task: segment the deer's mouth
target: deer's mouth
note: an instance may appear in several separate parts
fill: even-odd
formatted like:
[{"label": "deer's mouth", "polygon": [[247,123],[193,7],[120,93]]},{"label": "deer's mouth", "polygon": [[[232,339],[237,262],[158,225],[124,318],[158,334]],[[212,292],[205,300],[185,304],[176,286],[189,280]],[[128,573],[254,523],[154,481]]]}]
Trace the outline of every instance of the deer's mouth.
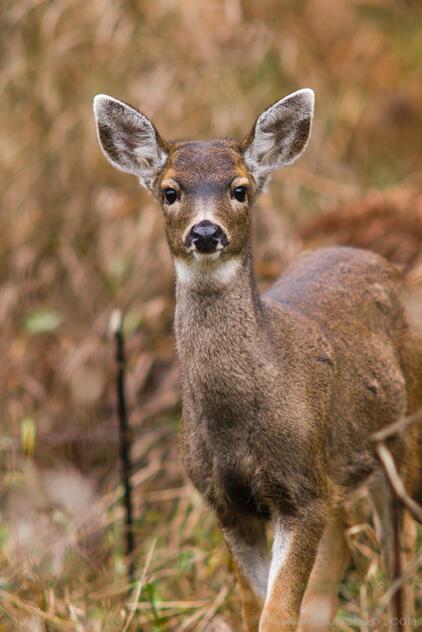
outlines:
[{"label": "deer's mouth", "polygon": [[197,250],[193,250],[191,251],[195,260],[200,261],[215,261],[219,259],[223,249],[221,248],[220,248],[210,253],[206,253],[198,252]]}]

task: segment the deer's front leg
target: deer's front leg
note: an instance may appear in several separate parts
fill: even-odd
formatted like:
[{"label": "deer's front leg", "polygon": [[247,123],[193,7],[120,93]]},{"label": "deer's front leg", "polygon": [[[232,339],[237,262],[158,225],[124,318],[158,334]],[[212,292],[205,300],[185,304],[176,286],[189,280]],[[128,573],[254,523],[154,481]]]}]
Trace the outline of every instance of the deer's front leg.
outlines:
[{"label": "deer's front leg", "polygon": [[273,554],[271,563],[265,603],[260,623],[259,632],[292,632],[298,628],[301,603],[315,559],[318,547],[325,525],[325,520],[318,511],[319,517],[309,515],[298,518],[293,521],[278,517],[275,521],[274,530]]},{"label": "deer's front leg", "polygon": [[241,590],[242,612],[244,627],[247,632],[258,632],[259,621],[263,604],[265,599],[270,561],[268,552],[265,523],[260,518],[240,516],[235,526],[223,527],[224,536],[229,550],[233,559]]},{"label": "deer's front leg", "polygon": [[302,603],[299,630],[303,632],[332,632],[337,609],[338,593],[338,586],[342,578],[350,556],[345,535],[346,524],[343,516],[338,510],[328,521],[319,545],[316,558]]}]

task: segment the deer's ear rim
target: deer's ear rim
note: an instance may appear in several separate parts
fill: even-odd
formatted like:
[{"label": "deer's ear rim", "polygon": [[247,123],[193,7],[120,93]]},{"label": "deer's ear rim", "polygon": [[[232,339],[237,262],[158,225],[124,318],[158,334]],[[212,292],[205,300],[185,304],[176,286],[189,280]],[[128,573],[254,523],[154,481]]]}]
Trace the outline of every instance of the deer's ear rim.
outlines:
[{"label": "deer's ear rim", "polygon": [[[98,93],[93,100],[93,108],[97,137],[102,152],[106,158],[114,167],[123,172],[137,176],[142,184],[151,190],[153,182],[157,173],[163,166],[167,158],[167,145],[162,139],[154,125],[146,115],[124,101],[103,93]],[[123,140],[124,124],[125,120],[133,125],[134,133],[132,140],[128,134],[123,145],[119,140],[119,130]],[[143,152],[142,142],[137,142],[137,133],[146,139],[149,151]],[[121,119],[116,115],[118,110]]]},{"label": "deer's ear rim", "polygon": [[[247,164],[258,183],[262,184],[270,173],[279,168],[292,164],[302,155],[308,144],[311,135],[315,104],[315,92],[310,88],[303,88],[287,95],[264,110],[257,118],[250,132],[241,143],[241,148]],[[292,132],[301,133],[301,139],[298,135],[299,141],[290,153],[286,151],[280,151],[278,158],[272,162],[265,159],[266,155],[270,154],[276,143],[271,144],[271,134],[268,130],[270,122],[274,127],[277,121],[281,124],[289,116],[291,121]]]}]

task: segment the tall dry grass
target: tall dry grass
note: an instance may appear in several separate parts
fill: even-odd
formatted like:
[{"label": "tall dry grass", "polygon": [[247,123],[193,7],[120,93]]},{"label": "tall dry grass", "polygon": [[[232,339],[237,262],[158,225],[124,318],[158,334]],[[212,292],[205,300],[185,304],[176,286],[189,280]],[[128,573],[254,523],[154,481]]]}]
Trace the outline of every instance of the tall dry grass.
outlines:
[{"label": "tall dry grass", "polygon": [[[0,302],[1,342],[0,387],[2,494],[0,540],[0,630],[138,630],[224,630],[225,621],[238,631],[238,590],[227,578],[227,557],[212,518],[186,483],[177,457],[178,375],[172,331],[173,278],[159,211],[135,181],[112,170],[98,151],[91,113],[92,95],[105,91],[131,102],[152,117],[165,137],[242,135],[247,132],[258,112],[272,101],[299,87],[312,86],[317,92],[317,113],[311,145],[303,161],[275,177],[257,215],[257,273],[265,286],[302,246],[295,226],[377,188],[418,189],[422,143],[421,6],[416,0],[398,3],[387,0],[214,1],[140,0],[4,0],[0,12],[1,151],[0,156]],[[129,597],[122,554],[113,389],[113,348],[106,331],[111,310],[117,306],[126,311],[128,354],[128,399],[135,436],[138,589]],[[356,561],[342,586],[338,630],[359,630],[358,618],[370,619],[384,589],[370,523],[350,533]]]}]

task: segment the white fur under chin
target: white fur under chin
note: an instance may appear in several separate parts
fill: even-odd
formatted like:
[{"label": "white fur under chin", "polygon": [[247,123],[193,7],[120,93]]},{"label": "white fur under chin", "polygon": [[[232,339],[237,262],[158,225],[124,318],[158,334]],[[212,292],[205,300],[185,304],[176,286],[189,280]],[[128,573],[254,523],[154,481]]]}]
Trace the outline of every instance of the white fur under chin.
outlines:
[{"label": "white fur under chin", "polygon": [[219,261],[220,253],[216,252],[208,255],[199,253],[194,253],[195,259],[189,262],[187,262],[179,258],[174,259],[177,281],[190,286],[206,285],[208,283],[216,283],[220,285],[226,285],[233,280],[241,266],[240,258],[236,257],[225,261]]}]

